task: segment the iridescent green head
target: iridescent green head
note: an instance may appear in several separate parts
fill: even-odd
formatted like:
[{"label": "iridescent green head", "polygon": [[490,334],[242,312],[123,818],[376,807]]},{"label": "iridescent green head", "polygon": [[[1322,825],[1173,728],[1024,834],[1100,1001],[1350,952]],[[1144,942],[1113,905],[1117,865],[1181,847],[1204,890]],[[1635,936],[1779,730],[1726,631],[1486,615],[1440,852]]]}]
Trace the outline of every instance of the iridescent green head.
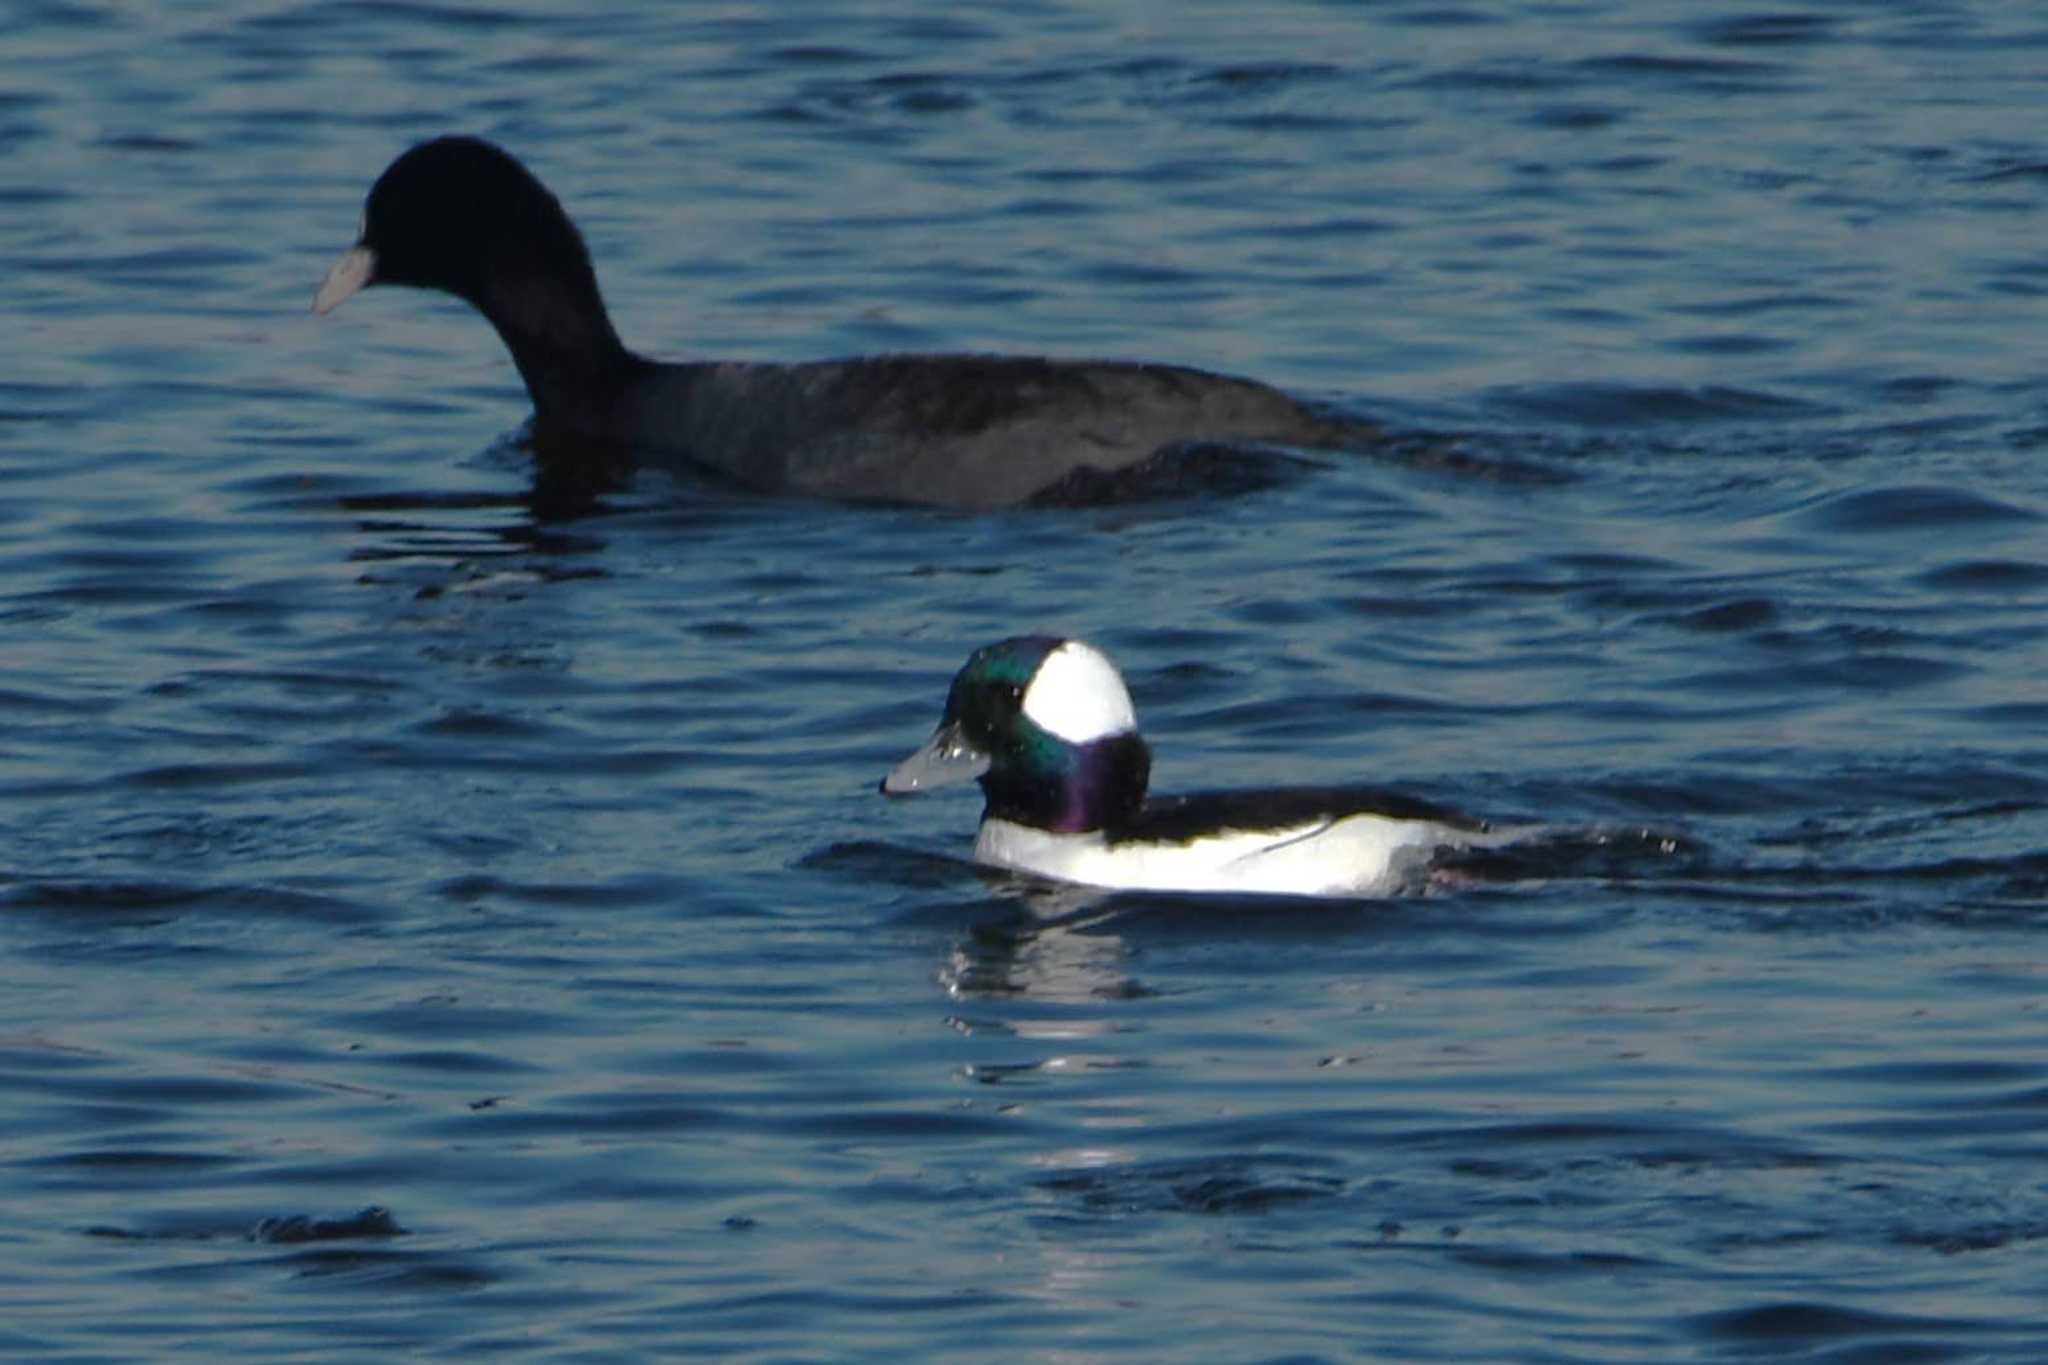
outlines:
[{"label": "iridescent green head", "polygon": [[977,777],[988,800],[987,815],[1060,832],[1100,829],[1130,815],[1142,801],[1149,775],[1150,752],[1137,731],[1135,713],[1121,676],[1105,656],[1084,641],[1023,635],[978,650],[953,679],[942,723],[925,747],[892,770],[882,785],[885,792],[904,793]]}]

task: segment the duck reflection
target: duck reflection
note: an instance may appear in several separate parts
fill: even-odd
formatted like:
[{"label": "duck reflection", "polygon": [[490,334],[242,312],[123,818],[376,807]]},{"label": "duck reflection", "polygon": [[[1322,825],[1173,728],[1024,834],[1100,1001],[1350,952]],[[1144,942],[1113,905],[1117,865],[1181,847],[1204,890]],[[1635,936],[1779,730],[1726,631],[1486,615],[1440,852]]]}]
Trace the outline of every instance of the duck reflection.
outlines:
[{"label": "duck reflection", "polygon": [[[1018,912],[1004,919],[976,924],[952,944],[938,978],[953,998],[1023,996],[1050,1003],[1069,1004],[1131,998],[1149,993],[1127,972],[1128,949],[1122,937],[1107,927],[1114,897],[1082,888],[1030,887],[1023,892]],[[1061,1020],[1057,1028],[1074,1028],[1072,1020]]]}]

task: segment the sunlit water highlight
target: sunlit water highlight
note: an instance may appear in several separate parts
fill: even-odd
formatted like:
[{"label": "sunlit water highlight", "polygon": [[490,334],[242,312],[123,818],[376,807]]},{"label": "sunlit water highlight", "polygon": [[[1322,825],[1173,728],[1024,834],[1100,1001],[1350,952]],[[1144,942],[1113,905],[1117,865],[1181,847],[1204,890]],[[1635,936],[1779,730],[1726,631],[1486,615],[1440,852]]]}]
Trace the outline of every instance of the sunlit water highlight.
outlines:
[{"label": "sunlit water highlight", "polygon": [[[6,364],[0,367],[0,1092],[6,1095],[0,1351],[45,1359],[419,1355],[1553,1360],[2036,1360],[2048,1355],[2044,896],[2048,896],[2048,388],[2041,369],[2044,29],[2021,7],[1347,6],[595,11],[313,4],[146,12],[32,5],[12,22],[0,99]],[[495,136],[529,160],[580,218],[627,340],[659,355],[791,359],[886,349],[989,349],[1173,360],[1249,374],[1392,426],[1402,439],[1240,497],[979,516],[748,499],[655,476],[573,522],[531,516],[518,379],[483,323],[447,300],[375,291],[316,324],[305,308],[377,171],[408,141],[453,128]],[[952,671],[974,645],[1033,628],[1086,634],[1125,664],[1164,787],[1367,780],[1560,836],[1399,902],[1318,904],[1055,893],[970,867],[973,798],[883,802],[874,781],[930,728]]]}]

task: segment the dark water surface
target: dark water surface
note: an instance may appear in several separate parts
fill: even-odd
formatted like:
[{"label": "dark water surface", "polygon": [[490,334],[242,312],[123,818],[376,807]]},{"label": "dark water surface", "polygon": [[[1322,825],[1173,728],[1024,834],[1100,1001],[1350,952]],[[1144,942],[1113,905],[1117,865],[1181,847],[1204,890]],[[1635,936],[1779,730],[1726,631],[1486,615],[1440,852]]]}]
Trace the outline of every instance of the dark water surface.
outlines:
[{"label": "dark water surface", "polygon": [[[522,5],[16,6],[0,94],[0,1077],[0,1355],[45,1359],[721,1355],[772,1358],[2015,1361],[2048,1359],[2048,389],[2040,327],[2048,292],[2048,19],[2001,4],[1667,4],[651,7],[547,17]],[[445,299],[376,290],[319,322],[306,309],[377,171],[409,141],[450,129],[490,134],[528,158],[583,222],[625,337],[657,355],[794,359],[878,349],[979,348],[1156,358],[1251,374],[1392,426],[1404,439],[1235,498],[981,516],[746,499],[651,475],[591,517],[534,520],[518,377],[482,321]],[[1167,788],[1263,781],[1371,781],[1563,836],[1413,900],[1330,904],[1056,896],[969,867],[973,794],[885,803],[874,780],[929,731],[951,672],[974,645],[1031,628],[1089,634],[1125,663]]]}]

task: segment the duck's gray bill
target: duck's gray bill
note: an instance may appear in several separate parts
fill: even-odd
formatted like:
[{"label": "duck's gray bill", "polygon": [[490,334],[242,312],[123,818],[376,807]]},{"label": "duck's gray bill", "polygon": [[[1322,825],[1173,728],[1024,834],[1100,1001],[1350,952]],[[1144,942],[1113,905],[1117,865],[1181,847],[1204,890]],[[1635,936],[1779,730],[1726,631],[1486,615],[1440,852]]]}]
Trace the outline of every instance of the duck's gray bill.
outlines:
[{"label": "duck's gray bill", "polygon": [[911,794],[931,788],[974,780],[989,770],[991,758],[967,742],[955,724],[941,726],[924,746],[892,768],[882,781],[881,790],[890,795]]},{"label": "duck's gray bill", "polygon": [[369,283],[375,268],[375,256],[367,246],[358,245],[345,252],[335,263],[326,276],[312,305],[312,310],[316,315],[325,314],[337,307]]}]

